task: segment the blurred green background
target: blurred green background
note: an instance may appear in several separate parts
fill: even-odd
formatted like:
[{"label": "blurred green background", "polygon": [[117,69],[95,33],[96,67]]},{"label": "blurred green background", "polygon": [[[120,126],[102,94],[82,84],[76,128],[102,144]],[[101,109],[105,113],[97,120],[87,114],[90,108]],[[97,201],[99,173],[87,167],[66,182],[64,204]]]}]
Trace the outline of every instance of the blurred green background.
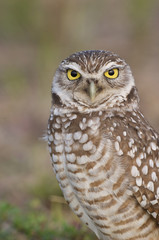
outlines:
[{"label": "blurred green background", "polygon": [[46,143],[40,139],[46,131],[51,102],[50,90],[53,74],[60,61],[75,51],[94,49],[101,49],[113,51],[122,56],[131,66],[138,88],[141,100],[141,108],[149,121],[159,132],[159,111],[158,102],[159,80],[159,0],[153,0],[57,0],[0,0],[0,7],[0,239],[9,240],[27,240],[34,239],[51,240],[80,239],[88,240],[97,238],[88,231],[72,213],[64,202],[59,188],[52,170]]}]

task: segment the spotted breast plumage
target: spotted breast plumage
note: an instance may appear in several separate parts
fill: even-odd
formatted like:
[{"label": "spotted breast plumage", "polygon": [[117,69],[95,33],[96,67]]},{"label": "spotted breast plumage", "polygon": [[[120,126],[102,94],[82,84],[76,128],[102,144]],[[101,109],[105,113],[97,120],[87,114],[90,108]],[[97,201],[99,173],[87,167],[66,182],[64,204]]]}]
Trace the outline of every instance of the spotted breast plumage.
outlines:
[{"label": "spotted breast plumage", "polygon": [[54,76],[52,87],[52,103],[51,112],[48,124],[48,143],[54,171],[65,198],[71,208],[80,219],[96,234],[99,239],[106,240],[159,240],[159,135],[149,124],[145,119],[139,108],[139,99],[133,76],[128,64],[116,54],[106,51],[82,51],[74,54],[62,61]]}]

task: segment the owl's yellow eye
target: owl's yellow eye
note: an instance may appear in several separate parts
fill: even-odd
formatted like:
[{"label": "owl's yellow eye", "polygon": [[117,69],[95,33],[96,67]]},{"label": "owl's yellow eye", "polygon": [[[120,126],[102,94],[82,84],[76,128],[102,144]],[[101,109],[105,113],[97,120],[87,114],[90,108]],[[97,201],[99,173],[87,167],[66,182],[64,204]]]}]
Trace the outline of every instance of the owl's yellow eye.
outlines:
[{"label": "owl's yellow eye", "polygon": [[80,73],[75,70],[69,69],[68,68],[67,75],[68,79],[70,80],[74,80],[79,79],[81,75],[80,74]]},{"label": "owl's yellow eye", "polygon": [[119,70],[116,68],[112,69],[111,69],[105,72],[104,74],[107,78],[112,79],[113,79],[117,78],[119,74]]}]

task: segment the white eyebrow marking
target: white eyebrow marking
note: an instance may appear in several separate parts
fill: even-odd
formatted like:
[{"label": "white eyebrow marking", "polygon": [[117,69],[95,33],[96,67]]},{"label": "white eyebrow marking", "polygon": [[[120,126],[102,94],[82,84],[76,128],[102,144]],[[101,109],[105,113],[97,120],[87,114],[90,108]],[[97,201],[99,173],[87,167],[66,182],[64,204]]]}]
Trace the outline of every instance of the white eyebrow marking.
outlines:
[{"label": "white eyebrow marking", "polygon": [[115,62],[108,62],[105,67],[106,67],[106,70],[113,68],[118,68],[122,66],[120,65]]},{"label": "white eyebrow marking", "polygon": [[79,65],[74,62],[69,63],[71,64],[66,64],[65,63],[64,68],[68,69],[72,69],[78,71],[79,72],[83,72],[81,69],[80,65]]},{"label": "white eyebrow marking", "polygon": [[119,68],[122,66],[118,64],[114,61],[112,62],[111,63],[109,59],[109,61],[105,63],[105,65],[100,68],[97,73],[93,72],[94,73],[86,73],[86,72],[82,70],[80,65],[74,62],[70,62],[69,64],[63,64],[63,67],[66,69],[72,69],[77,71],[83,76],[87,78],[90,77],[92,77],[93,74],[93,77],[101,77],[99,76],[103,75],[103,73],[112,68]]}]

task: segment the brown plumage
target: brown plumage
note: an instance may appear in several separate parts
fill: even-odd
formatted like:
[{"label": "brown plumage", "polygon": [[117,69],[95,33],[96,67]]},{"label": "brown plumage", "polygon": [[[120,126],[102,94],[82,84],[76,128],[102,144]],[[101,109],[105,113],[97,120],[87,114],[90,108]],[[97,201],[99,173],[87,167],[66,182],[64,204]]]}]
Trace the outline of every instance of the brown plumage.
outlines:
[{"label": "brown plumage", "polygon": [[48,126],[48,144],[53,166],[56,176],[65,198],[69,205],[78,217],[94,231],[99,239],[108,240],[159,240],[159,185],[158,181],[159,177],[159,136],[144,118],[139,109],[139,98],[132,74],[130,68],[126,62],[117,55],[111,52],[101,51],[86,51],[73,54],[61,63],[55,74],[52,87],[52,106]]}]

